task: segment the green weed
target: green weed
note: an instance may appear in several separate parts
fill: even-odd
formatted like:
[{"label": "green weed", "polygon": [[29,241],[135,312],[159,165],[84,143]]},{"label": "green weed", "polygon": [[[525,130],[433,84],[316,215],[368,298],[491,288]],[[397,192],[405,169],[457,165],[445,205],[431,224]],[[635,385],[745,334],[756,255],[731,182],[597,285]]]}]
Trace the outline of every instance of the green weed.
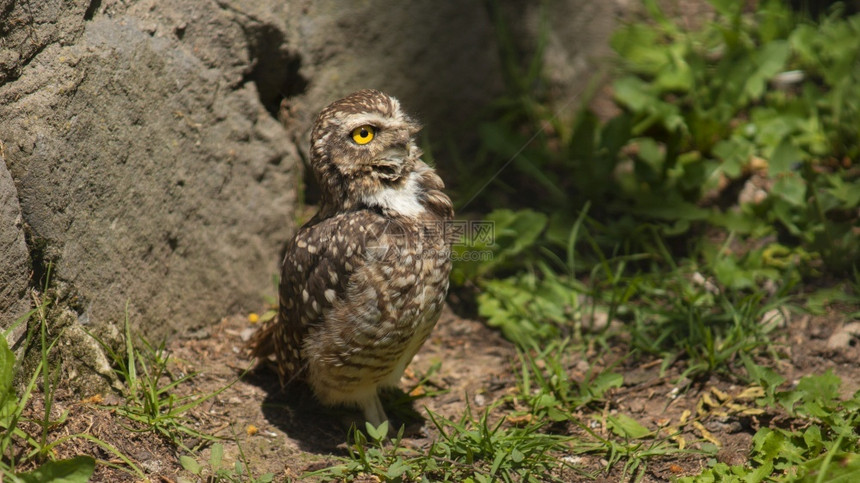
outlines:
[{"label": "green weed", "polygon": [[847,400],[839,399],[841,380],[831,372],[803,377],[794,388],[783,391],[777,389],[785,380],[771,370],[748,363],[749,372],[763,388],[764,396],[755,401],[762,407],[779,407],[787,413],[788,420],[759,429],[753,438],[749,464],[732,466],[712,461],[711,466],[699,476],[680,479],[686,482],[741,481],[853,481],[860,473],[860,434],[855,430],[860,422],[860,390]]},{"label": "green weed", "polygon": [[429,418],[440,434],[425,451],[406,448],[402,445],[403,427],[391,441],[386,441],[388,422],[383,423],[378,429],[366,423],[366,433],[355,429],[351,431],[350,456],[341,464],[311,473],[305,476],[353,478],[359,475],[372,475],[384,481],[470,481],[479,482],[502,481],[561,481],[559,472],[564,468],[572,471],[576,469],[560,457],[569,452],[568,437],[541,433],[541,424],[531,424],[520,427],[505,426],[504,419],[492,424],[488,418],[492,408],[488,408],[477,418],[473,417],[469,406],[459,420],[454,421],[428,411]]},{"label": "green weed", "polygon": [[[523,347],[565,336],[576,335],[597,315],[628,324],[636,348],[674,360],[687,360],[691,373],[725,370],[738,354],[768,347],[767,324],[758,323],[768,310],[789,303],[797,286],[813,277],[850,275],[860,263],[860,244],[856,243],[860,195],[860,173],[855,166],[860,120],[860,16],[842,17],[837,10],[815,23],[795,15],[782,2],[766,1],[751,14],[734,2],[712,1],[716,17],[691,30],[665,16],[654,1],[644,2],[650,18],[621,27],[611,40],[620,60],[612,92],[623,113],[605,122],[585,110],[568,126],[543,108],[545,92],[523,88],[532,82],[513,82],[506,115],[494,116],[479,128],[487,155],[477,159],[487,169],[472,169],[472,173],[495,173],[490,188],[476,195],[475,204],[518,207],[498,209],[483,217],[496,228],[495,240],[467,239],[454,253],[471,250],[492,251],[492,260],[457,262],[451,279],[456,285],[476,287],[477,313]],[[814,311],[841,295],[833,290],[808,297]],[[507,185],[518,187],[517,199],[507,198]],[[520,76],[532,80],[532,68]],[[511,160],[517,169],[502,169]]]},{"label": "green weed", "polygon": [[[517,419],[576,424],[592,439],[580,442],[577,451],[604,453],[611,466],[624,463],[624,474],[640,478],[650,458],[681,451],[665,434],[656,434],[623,414],[601,419],[613,436],[603,438],[572,416],[575,410],[583,412],[621,380],[609,370],[574,383],[568,379],[563,353],[573,344],[602,347],[619,341],[629,347],[631,359],[646,354],[661,358],[663,369],[679,364],[681,377],[697,378],[718,372],[735,379],[742,367],[767,390],[761,406],[785,412],[801,429],[774,426],[760,430],[753,439],[752,465],[731,467],[714,463],[700,481],[760,481],[767,478],[810,481],[849,480],[858,470],[856,399],[837,400],[835,375],[806,378],[793,390],[779,391],[780,378],[762,379],[763,369],[748,363],[752,355],[780,356],[773,335],[796,312],[822,314],[836,302],[849,306],[849,317],[857,318],[860,259],[860,173],[856,162],[860,147],[860,15],[844,16],[838,6],[815,21],[802,17],[779,0],[759,2],[753,11],[739,2],[711,0],[715,15],[691,29],[665,15],[654,0],[643,1],[648,18],[621,26],[610,42],[619,59],[611,93],[622,112],[604,122],[584,107],[572,122],[561,122],[553,112],[534,60],[541,58],[541,42],[532,60],[516,59],[500,26],[508,92],[478,126],[480,150],[458,174],[460,210],[495,209],[481,218],[495,225],[495,239],[467,238],[453,250],[457,255],[451,282],[474,293],[476,313],[521,348],[521,385],[513,402]],[[493,252],[491,260],[463,261],[468,250]]]},{"label": "green weed", "polygon": [[[633,418],[622,413],[608,415],[604,413],[606,403],[611,400],[612,390],[622,387],[624,376],[610,369],[599,371],[588,370],[581,381],[572,381],[569,375],[570,369],[566,363],[571,349],[567,341],[551,343],[547,348],[537,352],[520,352],[520,368],[518,390],[510,402],[515,409],[509,419],[516,421],[545,421],[556,425],[555,430],[561,432],[570,432],[575,429],[584,435],[568,440],[569,454],[597,454],[608,462],[604,472],[608,473],[616,466],[621,466],[622,480],[632,476],[633,480],[641,479],[651,461],[658,458],[687,452],[671,439],[677,435],[649,429]],[[594,425],[606,426],[609,436],[603,436],[594,431]]]},{"label": "green weed", "polygon": [[113,363],[114,371],[121,379],[125,393],[125,403],[121,405],[104,407],[140,425],[129,429],[133,431],[152,431],[162,436],[175,445],[187,451],[193,450],[185,444],[190,440],[197,442],[195,448],[202,444],[217,441],[218,438],[194,429],[187,419],[187,413],[230,387],[234,381],[217,390],[207,394],[177,395],[176,388],[196,377],[197,373],[184,374],[176,376],[170,370],[170,353],[166,350],[164,342],[155,347],[142,337],[138,338],[142,347],[138,348],[135,344],[126,312],[125,323],[125,344],[122,352],[118,352],[97,336],[90,334],[100,345]]},{"label": "green weed", "polygon": [[573,413],[604,401],[607,394],[611,389],[620,387],[623,382],[623,376],[610,370],[594,373],[588,371],[582,381],[572,381],[569,375],[570,369],[565,362],[570,348],[568,341],[554,342],[539,351],[519,351],[520,366],[517,393],[512,402],[515,408],[525,405],[525,410],[521,415],[543,421],[562,422],[573,418]]},{"label": "green weed", "polygon": [[[97,463],[118,468],[141,478],[145,477],[143,471],[116,448],[110,444],[86,433],[69,434],[53,439],[53,432],[67,421],[68,413],[64,411],[57,420],[52,418],[55,390],[59,381],[60,365],[52,365],[50,354],[61,336],[48,338],[48,310],[51,301],[45,294],[40,298],[34,294],[35,309],[26,314],[5,330],[0,338],[0,458],[0,474],[11,481],[26,482],[66,481],[72,483],[87,482],[94,471]],[[29,348],[35,339],[39,347],[38,362],[30,375],[24,378],[23,388],[19,392],[14,383],[16,376],[23,373],[26,354],[17,359],[7,344],[7,339],[14,329],[30,321],[23,346]],[[64,460],[53,460],[53,449],[75,439],[89,441],[122,462],[125,466],[83,455]],[[23,414],[33,399],[34,392],[40,379],[42,383],[41,392],[43,407],[42,416],[37,419],[24,418]],[[15,472],[16,468],[28,462],[37,462],[40,466],[28,472]],[[34,423],[39,429],[38,435],[33,435],[23,429],[22,423]],[[50,268],[45,279],[50,277]]]},{"label": "green weed", "polygon": [[[802,271],[815,270],[814,260],[821,260],[829,271],[842,272],[858,262],[860,253],[850,226],[856,226],[856,209],[860,204],[860,178],[851,160],[857,157],[860,111],[860,63],[860,16],[842,18],[836,11],[816,24],[798,17],[781,1],[762,2],[754,16],[745,13],[738,3],[713,1],[718,17],[698,30],[686,30],[665,17],[654,2],[646,2],[654,23],[634,23],[616,32],[612,44],[623,60],[623,73],[614,84],[616,98],[632,122],[630,147],[635,147],[633,172],[641,188],[628,192],[649,207],[654,197],[672,197],[701,205],[720,183],[743,183],[758,175],[767,180],[759,198],[740,202],[738,212],[714,207],[700,213],[701,219],[743,235],[774,233],[789,254],[797,250]],[[669,202],[672,213],[678,208]]]},{"label": "green weed", "polygon": [[[183,468],[199,478],[205,478],[207,482],[213,483],[232,482],[267,483],[274,481],[274,474],[268,473],[256,477],[251,474],[248,462],[240,445],[240,460],[231,465],[223,465],[223,445],[215,442],[210,449],[210,456],[205,465],[198,462],[195,458],[186,455],[180,456],[179,460]],[[188,481],[183,479],[179,481]]]}]

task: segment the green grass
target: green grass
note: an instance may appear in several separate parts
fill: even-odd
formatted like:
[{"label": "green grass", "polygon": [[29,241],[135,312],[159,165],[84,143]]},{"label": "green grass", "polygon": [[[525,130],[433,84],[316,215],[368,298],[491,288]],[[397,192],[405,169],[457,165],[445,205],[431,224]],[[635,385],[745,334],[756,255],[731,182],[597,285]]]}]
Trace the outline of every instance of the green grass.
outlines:
[{"label": "green grass", "polygon": [[[34,295],[35,309],[26,314],[5,330],[0,338],[0,475],[14,482],[31,482],[64,481],[71,483],[86,482],[94,472],[96,463],[115,467],[139,478],[145,478],[142,470],[116,448],[107,442],[86,433],[68,434],[56,437],[53,431],[65,423],[69,413],[63,412],[56,420],[52,416],[55,392],[59,384],[60,365],[53,359],[52,353],[61,335],[49,336],[48,310],[51,302],[46,289],[41,296]],[[74,440],[85,440],[96,445],[115,459],[121,461],[122,465],[84,455],[62,460],[54,459],[53,449]],[[27,333],[23,344],[25,348],[36,347],[38,359],[28,375],[25,364],[26,352],[18,359],[7,344],[7,337],[21,324],[27,324]],[[33,401],[40,380],[41,416],[37,418],[25,418],[24,414]],[[16,471],[20,466],[38,464],[35,469],[27,472]],[[36,434],[31,433],[33,425],[39,428]],[[18,385],[14,384],[17,377],[24,382]]]},{"label": "green grass", "polygon": [[[565,431],[578,435],[569,441],[569,454],[591,454],[599,456],[607,461],[607,470],[619,464],[622,479],[632,478],[637,479],[643,475],[651,458],[683,453],[683,449],[671,440],[671,435],[659,434],[625,414],[605,415],[603,411],[611,399],[611,392],[623,385],[624,376],[613,369],[597,370],[590,368],[579,382],[571,380],[568,374],[570,369],[566,363],[573,351],[568,341],[553,343],[540,351],[520,352],[520,376],[517,390],[509,404],[514,408],[513,416],[515,421],[525,420],[547,422],[556,425],[558,431]],[[604,426],[608,431],[602,436],[594,428]]]},{"label": "green grass", "polygon": [[[146,475],[140,467],[113,445],[87,433],[57,435],[57,430],[67,422],[68,412],[52,417],[56,391],[59,386],[61,364],[53,353],[63,334],[49,334],[51,298],[47,295],[34,296],[36,307],[5,330],[0,341],[0,458],[0,474],[13,482],[32,482],[65,481],[72,483],[89,481],[97,464],[109,466],[131,474],[134,478],[145,479]],[[102,340],[92,335],[110,357],[125,392],[124,404],[101,407],[127,419],[129,425],[121,425],[123,430],[130,432],[154,432],[185,451],[195,451],[203,445],[218,441],[216,437],[194,429],[187,420],[187,413],[230,387],[235,381],[207,394],[178,395],[178,388],[196,377],[195,373],[177,376],[170,371],[171,359],[164,343],[154,346],[141,337],[134,339],[127,316],[123,352],[117,352]],[[64,460],[55,459],[54,450],[75,440],[83,440],[95,445],[111,456],[112,462],[83,455]],[[213,449],[209,475],[216,481],[247,481],[248,472],[238,462],[229,469],[220,467],[217,449]],[[5,340],[21,324],[27,324],[26,338],[21,345],[36,351],[24,351],[17,359]],[[42,402],[39,418],[24,417],[36,395]],[[21,466],[33,467],[34,463],[38,466],[29,472],[15,471]],[[25,362],[31,352],[36,352],[36,361]],[[249,481],[272,481],[264,476]],[[200,476],[206,472],[199,469],[192,474]],[[186,445],[194,442],[193,449]],[[45,294],[50,294],[46,284]]]},{"label": "green grass", "polygon": [[439,435],[424,452],[402,446],[403,430],[402,426],[393,439],[387,442],[388,421],[377,428],[367,423],[364,431],[352,428],[348,458],[342,458],[343,463],[304,475],[312,477],[352,479],[360,475],[375,476],[385,481],[469,481],[480,482],[503,481],[562,481],[558,472],[562,466],[574,470],[562,457],[568,450],[569,438],[541,432],[541,422],[512,427],[502,420],[490,422],[491,407],[475,418],[468,406],[463,414],[458,420],[451,420],[428,410],[428,415]]},{"label": "green grass", "polygon": [[[453,284],[475,289],[478,314],[523,348],[570,335],[580,337],[596,317],[623,322],[636,350],[686,362],[688,375],[732,370],[740,354],[775,350],[769,345],[771,325],[761,321],[774,308],[796,305],[801,310],[822,310],[815,300],[858,300],[860,174],[854,161],[860,141],[860,36],[851,34],[860,28],[860,15],[842,17],[837,10],[815,23],[788,10],[782,2],[765,1],[751,14],[734,2],[714,1],[717,18],[688,31],[665,16],[653,1],[644,2],[651,18],[620,27],[611,41],[620,59],[614,85],[615,99],[623,113],[603,123],[585,109],[569,127],[540,108],[542,91],[524,89],[525,82],[513,82],[508,116],[491,115],[481,131],[497,133],[483,139],[483,148],[498,155],[479,159],[480,169],[471,168],[473,177],[497,173],[488,189],[476,195],[474,205],[509,206],[481,217],[495,225],[495,240],[466,239],[454,251],[492,250],[492,261],[455,263]],[[804,75],[788,88],[774,80],[784,72],[801,69]],[[738,191],[756,181],[764,187],[756,198],[738,198]],[[532,167],[532,171],[500,170],[511,158]],[[516,203],[506,197],[506,185],[522,188]],[[547,191],[564,194],[560,201],[544,195]],[[813,282],[824,275],[829,287]],[[829,39],[833,48],[823,48],[822,39]],[[533,80],[533,70],[520,74]],[[483,184],[472,178],[466,184]]]},{"label": "green grass", "polygon": [[[223,456],[224,448],[221,443],[216,443],[211,446],[209,458],[202,464],[192,456],[184,455],[179,458],[181,464],[184,469],[196,477],[203,478],[210,483],[230,483],[237,482],[260,483],[268,483],[274,480],[274,474],[266,473],[259,476],[253,476],[241,445],[239,444],[240,458],[231,465],[224,465]],[[181,478],[180,482],[191,481]]]},{"label": "green grass", "polygon": [[754,436],[749,464],[730,466],[724,463],[712,462],[710,467],[699,476],[681,479],[686,482],[741,481],[760,481],[771,477],[779,481],[854,481],[860,474],[860,436],[856,429],[860,421],[860,390],[844,401],[838,396],[842,381],[831,372],[803,377],[794,388],[779,391],[784,379],[771,370],[750,365],[750,372],[764,389],[763,396],[755,400],[760,407],[775,407],[783,409],[787,416],[786,420],[758,430]]},{"label": "green grass", "polygon": [[237,379],[216,390],[206,394],[178,395],[177,388],[181,385],[187,383],[199,374],[194,373],[175,375],[170,370],[170,353],[166,350],[165,343],[155,346],[141,336],[137,338],[140,347],[136,345],[126,313],[124,328],[125,332],[123,352],[116,351],[101,339],[91,334],[109,357],[125,392],[125,403],[113,406],[103,406],[137,424],[128,431],[152,431],[163,437],[174,445],[186,451],[194,451],[203,445],[218,441],[216,437],[194,429],[187,419],[187,413],[229,388]]},{"label": "green grass", "polygon": [[[142,469],[112,444],[87,433],[67,434],[57,430],[66,424],[69,417],[68,410],[56,417],[54,409],[56,391],[60,386],[61,362],[54,351],[63,334],[50,334],[52,311],[51,291],[47,280],[42,294],[34,293],[35,308],[7,328],[0,339],[0,476],[16,482],[66,481],[72,483],[89,481],[97,464],[113,467],[140,479],[147,478]],[[185,444],[189,439],[198,442],[195,448],[218,439],[190,427],[185,418],[186,413],[228,388],[232,383],[208,394],[181,396],[176,395],[178,387],[192,379],[196,374],[174,377],[168,368],[171,359],[164,344],[155,347],[142,338],[138,338],[140,346],[136,345],[126,316],[124,350],[119,354],[100,339],[93,336],[111,358],[125,390],[126,404],[102,407],[125,418],[136,426],[123,428],[129,432],[148,431],[157,433],[179,447],[191,451]],[[55,458],[55,449],[76,440],[89,442],[111,456],[111,461],[80,455],[63,461]],[[27,326],[21,357],[16,357],[7,344],[7,337],[22,324]],[[36,396],[41,402],[40,417],[25,417]],[[17,468],[35,466],[30,472],[19,472]]]}]

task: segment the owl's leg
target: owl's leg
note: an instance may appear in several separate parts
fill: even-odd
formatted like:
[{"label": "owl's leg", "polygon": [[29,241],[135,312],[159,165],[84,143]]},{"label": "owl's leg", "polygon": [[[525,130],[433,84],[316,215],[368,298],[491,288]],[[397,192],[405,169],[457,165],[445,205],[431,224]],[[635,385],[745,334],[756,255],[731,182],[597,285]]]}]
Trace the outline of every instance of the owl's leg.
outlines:
[{"label": "owl's leg", "polygon": [[361,404],[365,419],[375,427],[377,427],[388,419],[386,415],[379,396],[378,392],[375,391],[372,397]]}]

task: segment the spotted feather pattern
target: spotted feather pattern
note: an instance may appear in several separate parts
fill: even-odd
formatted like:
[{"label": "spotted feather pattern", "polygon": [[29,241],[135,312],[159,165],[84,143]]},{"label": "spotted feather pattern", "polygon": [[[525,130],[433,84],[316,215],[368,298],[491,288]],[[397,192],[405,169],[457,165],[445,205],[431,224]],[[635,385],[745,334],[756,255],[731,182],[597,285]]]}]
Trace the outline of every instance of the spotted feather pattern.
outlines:
[{"label": "spotted feather pattern", "polygon": [[[377,394],[378,388],[397,384],[404,369],[428,337],[439,316],[448,287],[450,243],[446,236],[446,223],[454,217],[451,201],[442,191],[443,183],[437,174],[420,159],[421,151],[412,139],[419,126],[401,111],[397,100],[378,91],[364,89],[323,109],[312,132],[311,164],[322,193],[320,212],[290,241],[282,267],[278,318],[257,333],[251,343],[252,354],[260,358],[274,354],[282,384],[305,381],[324,404],[352,403],[362,407],[368,420],[376,424],[386,419]],[[372,125],[376,137],[372,142],[360,146],[350,140],[349,132],[362,125]]]}]

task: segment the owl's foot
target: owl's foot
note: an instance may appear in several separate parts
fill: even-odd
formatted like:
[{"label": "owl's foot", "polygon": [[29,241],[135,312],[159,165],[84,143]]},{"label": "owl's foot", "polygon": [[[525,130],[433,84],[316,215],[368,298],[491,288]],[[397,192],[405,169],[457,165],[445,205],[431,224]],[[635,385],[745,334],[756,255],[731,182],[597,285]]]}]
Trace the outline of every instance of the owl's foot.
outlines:
[{"label": "owl's foot", "polygon": [[383,422],[388,420],[383,407],[378,393],[374,393],[373,397],[361,404],[361,408],[364,414],[365,420],[377,428]]}]

